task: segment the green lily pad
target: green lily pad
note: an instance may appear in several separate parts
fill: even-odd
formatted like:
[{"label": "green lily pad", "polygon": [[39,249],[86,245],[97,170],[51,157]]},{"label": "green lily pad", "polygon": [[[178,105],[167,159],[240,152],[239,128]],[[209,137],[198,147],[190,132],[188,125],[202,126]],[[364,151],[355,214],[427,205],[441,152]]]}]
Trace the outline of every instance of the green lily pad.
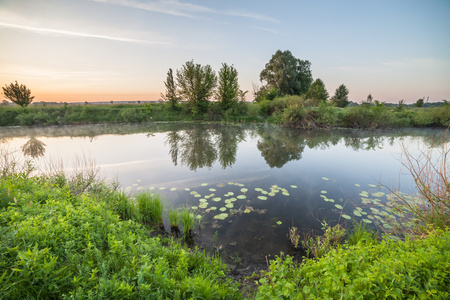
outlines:
[{"label": "green lily pad", "polygon": [[292,185],[289,187],[296,189],[298,187],[296,185]]},{"label": "green lily pad", "polygon": [[349,220],[352,218],[350,216],[346,214],[342,214],[342,217]]},{"label": "green lily pad", "polygon": [[190,194],[193,195],[197,194],[197,192],[195,191],[191,191]]},{"label": "green lily pad", "polygon": [[269,194],[268,192],[268,195],[273,197],[274,195],[275,197],[275,193],[274,192],[270,192]]},{"label": "green lily pad", "polygon": [[330,179],[326,177],[322,177],[323,180],[327,181],[331,180]]},{"label": "green lily pad", "polygon": [[233,208],[234,206],[234,204],[233,203],[229,203],[224,206],[227,208]]},{"label": "green lily pad", "polygon": [[207,202],[207,199],[201,198],[203,199],[199,199],[199,202],[204,203],[202,202]]},{"label": "green lily pad", "polygon": [[200,198],[202,196],[199,194],[195,194],[194,197]]},{"label": "green lily pad", "polygon": [[360,187],[360,184],[355,184],[356,187]]},{"label": "green lily pad", "polygon": [[322,194],[326,194],[328,192],[324,190],[321,191]]},{"label": "green lily pad", "polygon": [[277,225],[281,225],[283,223],[281,221],[277,221]]},{"label": "green lily pad", "polygon": [[362,219],[362,221],[369,224],[373,222],[372,221],[368,219]]},{"label": "green lily pad", "polygon": [[281,193],[285,196],[289,196],[291,195],[287,192],[286,192]]},{"label": "green lily pad", "polygon": [[214,192],[217,190],[214,188],[210,188],[209,191]]},{"label": "green lily pad", "polygon": [[213,211],[218,209],[216,208],[218,207],[212,206],[214,207],[210,207],[210,210],[214,210]]},{"label": "green lily pad", "polygon": [[167,188],[163,187],[160,187],[159,190],[165,190]]},{"label": "green lily pad", "polygon": [[215,219],[223,220],[227,218],[228,217],[228,213],[220,213],[222,214],[215,215],[214,218]]},{"label": "green lily pad", "polygon": [[190,188],[186,188],[183,190],[187,191],[190,191]]},{"label": "green lily pad", "polygon": [[197,210],[199,208],[196,206],[191,206],[190,208],[193,210]]},{"label": "green lily pad", "polygon": [[264,190],[261,188],[255,188],[255,191],[259,191],[259,192]]},{"label": "green lily pad", "polygon": [[203,209],[208,207],[208,203],[207,202],[203,202],[198,205],[199,208],[203,208]]},{"label": "green lily pad", "polygon": [[238,195],[237,198],[240,199],[246,199],[246,196],[244,195]]},{"label": "green lily pad", "polygon": [[377,186],[373,184],[369,184],[368,186],[373,187],[377,187]]},{"label": "green lily pad", "polygon": [[205,183],[202,183],[201,186],[207,186],[209,184]]},{"label": "green lily pad", "polygon": [[353,214],[356,216],[360,217],[363,215],[359,212],[361,211],[355,210],[354,209]]},{"label": "green lily pad", "polygon": [[178,188],[174,187],[169,190],[171,191],[176,191],[177,189]]},{"label": "green lily pad", "polygon": [[338,209],[343,209],[343,206],[339,205],[340,204],[335,204],[335,207]]},{"label": "green lily pad", "polygon": [[244,211],[244,213],[249,213],[252,211],[248,208],[247,207]]},{"label": "green lily pad", "polygon": [[227,210],[227,208],[226,207],[222,207],[218,209],[223,212]]},{"label": "green lily pad", "polygon": [[216,197],[212,199],[213,201],[217,202],[221,201],[221,198],[220,197]]},{"label": "green lily pad", "polygon": [[258,199],[263,200],[267,200],[267,197],[265,196],[258,196]]},{"label": "green lily pad", "polygon": [[249,190],[247,188],[243,188],[239,191],[243,192],[241,193],[245,193]]}]

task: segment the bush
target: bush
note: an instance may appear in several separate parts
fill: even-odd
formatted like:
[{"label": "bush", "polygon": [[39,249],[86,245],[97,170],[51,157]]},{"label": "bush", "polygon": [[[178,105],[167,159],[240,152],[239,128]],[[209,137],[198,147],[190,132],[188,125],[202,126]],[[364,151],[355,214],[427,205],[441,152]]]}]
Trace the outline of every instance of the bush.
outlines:
[{"label": "bush", "polygon": [[281,255],[271,262],[269,270],[259,281],[260,285],[256,297],[258,299],[384,299],[394,298],[401,299],[407,298],[428,299],[448,299],[450,295],[450,230],[433,232],[425,238],[417,240],[409,239],[403,242],[383,241],[379,244],[368,244],[360,242],[353,246],[346,246],[342,249],[330,251],[320,259],[309,259],[300,265],[296,264],[291,257]]}]

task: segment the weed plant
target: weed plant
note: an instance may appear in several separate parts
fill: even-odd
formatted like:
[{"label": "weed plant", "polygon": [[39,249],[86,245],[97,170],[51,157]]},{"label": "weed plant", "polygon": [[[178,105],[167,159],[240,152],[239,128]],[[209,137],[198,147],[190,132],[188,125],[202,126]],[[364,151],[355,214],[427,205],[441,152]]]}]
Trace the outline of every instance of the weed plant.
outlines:
[{"label": "weed plant", "polygon": [[162,216],[163,210],[163,206],[162,201],[159,195],[154,195],[147,191],[139,193],[135,196],[139,212],[141,222],[148,225],[153,226],[154,228],[158,228],[164,227]]},{"label": "weed plant", "polygon": [[176,209],[170,209],[168,213],[170,225],[172,229],[178,229],[181,219],[181,213]]},{"label": "weed plant", "polygon": [[303,246],[306,250],[308,256],[312,256],[316,258],[321,258],[327,253],[334,249],[340,248],[344,238],[345,234],[345,230],[342,225],[338,224],[332,227],[330,226],[324,221],[322,224],[322,229],[324,232],[323,236],[308,237],[302,242]]},{"label": "weed plant", "polygon": [[183,234],[186,240],[192,239],[193,235],[195,221],[195,217],[193,213],[191,213],[189,208],[184,208],[181,213],[181,220],[183,227]]}]

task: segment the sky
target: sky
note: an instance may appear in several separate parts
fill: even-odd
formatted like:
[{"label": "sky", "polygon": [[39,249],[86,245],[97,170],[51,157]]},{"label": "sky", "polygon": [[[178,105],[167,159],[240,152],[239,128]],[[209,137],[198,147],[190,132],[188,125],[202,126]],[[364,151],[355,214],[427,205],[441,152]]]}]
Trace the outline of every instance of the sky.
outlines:
[{"label": "sky", "polygon": [[297,58],[310,61],[313,79],[321,78],[331,97],[342,83],[348,88],[350,101],[361,102],[370,93],[376,99],[396,104],[401,100],[412,103],[423,97],[431,102],[450,100],[450,0],[379,0],[375,1],[357,0],[279,0],[202,0],[11,0],[0,0],[0,87],[17,81],[27,86],[35,97],[35,101],[72,102],[158,100],[165,90],[164,83],[169,69],[178,70],[188,61],[211,66],[217,73],[223,63],[233,65],[239,73],[240,88],[252,96],[254,85],[260,85],[259,74],[277,50],[288,50]]}]

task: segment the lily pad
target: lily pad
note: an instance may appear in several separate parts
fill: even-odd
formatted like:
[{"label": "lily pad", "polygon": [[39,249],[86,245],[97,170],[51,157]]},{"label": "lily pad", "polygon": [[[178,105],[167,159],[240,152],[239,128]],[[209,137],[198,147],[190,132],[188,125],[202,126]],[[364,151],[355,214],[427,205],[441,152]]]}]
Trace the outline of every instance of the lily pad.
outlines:
[{"label": "lily pad", "polygon": [[240,199],[246,199],[246,196],[244,195],[238,195],[237,198]]},{"label": "lily pad", "polygon": [[283,223],[281,221],[277,221],[277,225],[281,225]]},{"label": "lily pad", "polygon": [[159,190],[165,190],[167,188],[163,187],[160,187]]},{"label": "lily pad", "polygon": [[227,208],[226,207],[222,207],[218,209],[223,212],[227,210]]},{"label": "lily pad", "polygon": [[177,189],[178,188],[174,187],[169,190],[171,191],[176,191]]},{"label": "lily pad", "polygon": [[197,192],[195,191],[191,191],[190,194],[193,195],[197,194]]},{"label": "lily pad", "polygon": [[326,194],[328,192],[324,190],[321,191],[322,194]]},{"label": "lily pad", "polygon": [[335,204],[335,207],[338,209],[344,209],[342,208],[344,207],[339,204]]},{"label": "lily pad", "polygon": [[190,191],[190,188],[186,188],[183,190],[187,191]]},{"label": "lily pad", "polygon": [[217,190],[214,188],[210,188],[209,191],[214,192]]},{"label": "lily pad", "polygon": [[245,193],[249,190],[247,188],[243,188],[239,191],[243,192],[241,193]]},{"label": "lily pad", "polygon": [[287,192],[286,192],[281,193],[285,196],[289,196],[291,195]]},{"label": "lily pad", "polygon": [[373,184],[369,184],[370,187],[377,187],[377,186]]},{"label": "lily pad", "polygon": [[233,208],[234,206],[234,204],[233,203],[229,203],[224,206],[227,208]]},{"label": "lily pad", "polygon": [[203,199],[199,199],[199,202],[204,203],[202,202],[207,202],[207,199],[201,198]]},{"label": "lily pad", "polygon": [[199,194],[196,194],[193,196],[198,198],[202,196]]},{"label": "lily pad", "polygon": [[360,187],[360,184],[355,184],[356,187]]},{"label": "lily pad", "polygon": [[296,189],[298,187],[296,185],[292,185],[289,187]]},{"label": "lily pad", "polygon": [[216,197],[212,199],[213,201],[217,202],[221,201],[221,198],[220,197]]},{"label": "lily pad", "polygon": [[361,217],[362,215],[360,211],[356,210],[354,210],[353,213],[355,216]]},{"label": "lily pad", "polygon": [[222,214],[215,215],[214,218],[215,219],[223,220],[227,218],[228,217],[228,213],[220,213]]},{"label": "lily pad", "polygon": [[255,191],[259,191],[260,192],[264,190],[261,188],[255,188]]},{"label": "lily pad", "polygon": [[244,213],[249,213],[252,211],[248,208],[247,207],[244,211]]},{"label": "lily pad", "polygon": [[275,193],[274,192],[270,192],[269,194],[268,192],[268,195],[273,197],[274,195],[275,197]]},{"label": "lily pad", "polygon": [[203,209],[208,207],[208,203],[207,202],[203,202],[201,203],[200,203],[198,207],[200,208],[204,208]]},{"label": "lily pad", "polygon": [[201,186],[207,186],[209,184],[205,183],[202,183]]},{"label": "lily pad", "polygon": [[217,210],[217,207],[214,206],[210,208],[210,210],[214,210],[212,211]]},{"label": "lily pad", "polygon": [[342,214],[342,217],[349,220],[352,218],[350,216],[346,214]]},{"label": "lily pad", "polygon": [[265,196],[258,196],[258,199],[263,200],[267,200],[267,197]]},{"label": "lily pad", "polygon": [[327,181],[331,180],[330,179],[326,177],[322,177],[323,180]]},{"label": "lily pad", "polygon": [[369,224],[373,222],[372,221],[368,219],[362,219],[362,221]]},{"label": "lily pad", "polygon": [[190,209],[195,210],[199,209],[198,208],[197,206],[191,206]]}]

